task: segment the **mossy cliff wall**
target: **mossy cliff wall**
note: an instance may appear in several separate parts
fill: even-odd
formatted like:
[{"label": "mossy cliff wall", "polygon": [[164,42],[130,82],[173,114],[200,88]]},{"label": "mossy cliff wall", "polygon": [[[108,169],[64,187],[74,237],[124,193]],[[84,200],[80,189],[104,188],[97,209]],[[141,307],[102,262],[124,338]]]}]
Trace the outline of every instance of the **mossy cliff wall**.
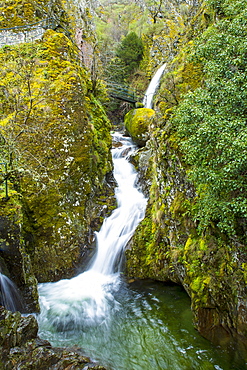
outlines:
[{"label": "mossy cliff wall", "polygon": [[[186,173],[175,150],[161,132],[156,132],[148,143],[148,152],[149,164],[144,175],[145,186],[150,182],[149,201],[145,217],[138,227],[126,251],[126,272],[129,277],[138,278],[149,278],[167,282],[173,282],[183,285],[185,289],[191,298],[195,326],[204,336],[217,343],[223,343],[238,333],[240,342],[246,342],[247,335],[246,308],[246,254],[240,245],[231,241],[217,230],[213,225],[203,234],[198,232],[196,223],[191,216],[191,208],[196,199],[195,191],[186,179]],[[146,152],[139,155],[141,161]]]},{"label": "mossy cliff wall", "polygon": [[246,244],[246,227],[247,221],[246,202],[247,196],[246,185],[246,125],[243,118],[246,113],[245,78],[246,80],[245,43],[246,36],[241,30],[246,22],[246,4],[222,0],[221,2],[210,1],[199,9],[182,39],[176,55],[167,66],[167,72],[164,76],[155,102],[156,114],[155,122],[150,127],[150,139],[146,145],[146,155],[143,147],[138,155],[140,171],[145,163],[143,176],[146,184],[150,184],[149,199],[146,216],[139,226],[126,252],[126,269],[129,276],[139,278],[150,278],[182,284],[191,298],[195,327],[206,337],[217,343],[222,343],[234,337],[239,344],[246,345],[247,339],[246,265],[247,261]]},{"label": "mossy cliff wall", "polygon": [[[98,228],[105,214],[114,206],[113,191],[111,180],[112,165],[110,151],[111,146],[110,125],[100,102],[105,98],[104,87],[99,80],[92,81],[90,73],[81,62],[80,54],[76,44],[73,40],[72,23],[68,22],[71,16],[66,14],[60,3],[56,1],[56,15],[62,14],[61,21],[67,20],[67,29],[47,29],[42,38],[34,43],[3,47],[0,51],[1,78],[0,97],[1,120],[0,124],[1,162],[7,164],[7,176],[2,165],[2,180],[8,179],[9,199],[5,199],[4,182],[1,191],[1,210],[2,224],[13,224],[13,244],[19,244],[18,248],[11,245],[10,237],[7,241],[5,226],[2,230],[1,239],[6,248],[2,248],[1,254],[14,281],[22,281],[18,285],[25,285],[26,270],[22,272],[24,255],[28,255],[28,260],[32,265],[32,276],[43,282],[71,276],[84,256],[90,249],[93,238],[93,231]],[[20,255],[18,273],[13,261]],[[11,261],[9,254],[18,249],[17,253]],[[26,24],[36,19],[26,17]],[[34,13],[40,17],[39,6]],[[20,7],[28,4],[19,3]]]}]

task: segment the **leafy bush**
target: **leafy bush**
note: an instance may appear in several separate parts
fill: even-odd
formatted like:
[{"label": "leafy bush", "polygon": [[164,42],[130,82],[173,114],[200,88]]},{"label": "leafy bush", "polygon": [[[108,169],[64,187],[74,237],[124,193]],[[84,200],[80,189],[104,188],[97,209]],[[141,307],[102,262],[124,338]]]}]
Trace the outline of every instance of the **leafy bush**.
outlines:
[{"label": "leafy bush", "polygon": [[247,109],[247,56],[246,52],[247,46],[247,6],[231,7],[230,2],[226,1],[223,6],[228,16],[209,28],[198,40],[191,58],[193,62],[202,64],[204,71],[204,81],[203,86],[187,94],[179,106],[173,120],[177,131],[186,162],[189,166],[189,175],[196,187],[198,199],[195,209],[195,218],[199,220],[201,230],[209,226],[211,222],[216,223],[222,231],[232,235],[237,233],[242,234],[246,231],[247,207],[247,129],[246,121]]}]

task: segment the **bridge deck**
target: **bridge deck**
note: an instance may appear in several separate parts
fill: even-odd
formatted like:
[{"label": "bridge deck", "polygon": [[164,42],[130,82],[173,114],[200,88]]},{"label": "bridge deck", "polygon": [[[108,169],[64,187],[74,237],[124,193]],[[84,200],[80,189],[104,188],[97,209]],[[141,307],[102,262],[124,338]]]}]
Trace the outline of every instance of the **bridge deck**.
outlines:
[{"label": "bridge deck", "polygon": [[111,97],[134,104],[135,103],[139,100],[137,93],[132,89],[128,88],[128,86],[109,83],[107,84],[108,90],[108,92]]}]

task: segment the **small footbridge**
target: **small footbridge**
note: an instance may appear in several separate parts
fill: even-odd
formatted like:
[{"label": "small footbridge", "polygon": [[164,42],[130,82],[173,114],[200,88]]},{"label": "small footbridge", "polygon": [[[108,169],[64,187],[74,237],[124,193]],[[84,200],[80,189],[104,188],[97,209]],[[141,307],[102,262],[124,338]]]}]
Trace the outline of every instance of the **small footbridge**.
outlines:
[{"label": "small footbridge", "polygon": [[118,84],[109,82],[107,82],[107,87],[109,96],[127,102],[134,104],[139,101],[141,100],[141,94],[136,90],[129,88],[129,86],[125,85]]}]

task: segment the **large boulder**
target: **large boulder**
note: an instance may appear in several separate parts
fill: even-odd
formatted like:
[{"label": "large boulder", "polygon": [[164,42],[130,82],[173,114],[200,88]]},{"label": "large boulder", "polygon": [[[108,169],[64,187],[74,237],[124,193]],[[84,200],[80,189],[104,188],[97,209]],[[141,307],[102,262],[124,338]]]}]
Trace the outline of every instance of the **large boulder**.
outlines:
[{"label": "large boulder", "polygon": [[[114,201],[114,192],[108,179],[112,170],[110,123],[100,102],[92,92],[93,88],[89,73],[80,64],[74,50],[74,45],[66,35],[48,29],[38,43],[10,46],[0,49],[1,80],[10,93],[10,97],[5,94],[0,95],[0,103],[5,107],[0,122],[0,133],[5,139],[1,142],[2,160],[7,164],[8,174],[9,199],[4,203],[4,209],[0,201],[0,216],[5,215],[12,206],[13,190],[17,191],[20,201],[18,210],[23,214],[20,222],[23,241],[26,253],[30,256],[34,275],[41,282],[70,277],[75,273],[75,268],[81,265],[82,258],[90,249],[94,230],[98,228],[108,210],[105,204],[110,207]],[[12,69],[17,72],[22,68],[22,74],[12,74]],[[18,106],[13,106],[12,99],[20,102]],[[4,235],[0,233],[3,243],[7,242]],[[104,95],[103,86],[97,89]],[[15,125],[11,117],[15,114]],[[0,199],[6,195],[0,192]],[[23,84],[22,91],[17,88]],[[29,89],[33,92],[30,99]]]},{"label": "large boulder", "polygon": [[153,120],[155,113],[155,111],[151,109],[147,108],[137,108],[139,109],[134,109],[128,112],[125,116],[124,121],[125,127],[129,134],[132,138],[135,143],[140,146],[145,146],[147,139],[148,141],[149,135],[149,127]]}]

